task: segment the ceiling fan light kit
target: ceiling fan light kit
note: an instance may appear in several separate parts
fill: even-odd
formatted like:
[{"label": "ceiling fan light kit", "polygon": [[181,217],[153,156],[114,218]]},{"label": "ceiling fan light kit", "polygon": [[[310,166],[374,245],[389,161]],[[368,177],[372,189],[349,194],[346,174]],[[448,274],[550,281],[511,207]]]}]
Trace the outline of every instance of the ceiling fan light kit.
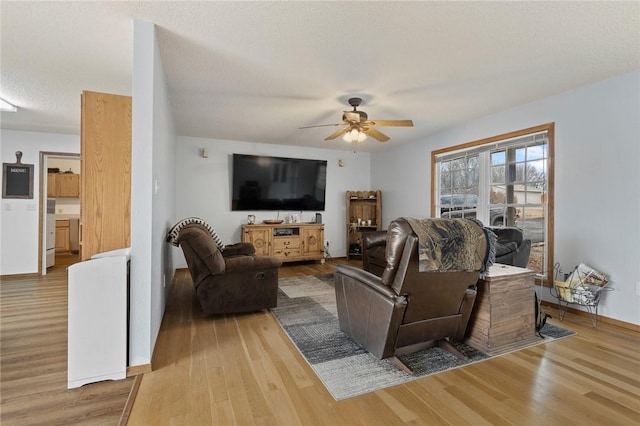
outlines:
[{"label": "ceiling fan light kit", "polygon": [[347,143],[356,142],[361,143],[369,136],[381,142],[385,142],[390,139],[387,135],[373,128],[376,126],[413,127],[413,120],[369,120],[367,114],[363,111],[358,111],[357,108],[362,102],[362,98],[350,98],[348,101],[349,105],[353,107],[353,111],[343,111],[342,123],[319,125],[301,127],[301,129],[330,126],[345,126],[325,138],[326,141],[334,140],[341,135]]},{"label": "ceiling fan light kit", "polygon": [[343,141],[344,140],[349,143],[354,142],[358,142],[358,143],[366,141],[367,135],[359,129],[355,128],[353,128],[347,132],[343,137]]}]

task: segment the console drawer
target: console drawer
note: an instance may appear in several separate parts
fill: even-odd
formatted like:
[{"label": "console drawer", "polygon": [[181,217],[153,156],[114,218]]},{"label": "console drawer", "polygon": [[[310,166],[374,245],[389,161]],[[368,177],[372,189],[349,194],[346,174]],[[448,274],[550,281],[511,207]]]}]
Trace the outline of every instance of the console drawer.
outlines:
[{"label": "console drawer", "polygon": [[283,249],[277,249],[273,251],[273,256],[278,258],[283,259],[293,258],[301,256],[301,250],[299,249],[295,249],[285,248]]},{"label": "console drawer", "polygon": [[273,246],[274,252],[286,249],[300,249],[300,237],[274,237],[273,242]]}]

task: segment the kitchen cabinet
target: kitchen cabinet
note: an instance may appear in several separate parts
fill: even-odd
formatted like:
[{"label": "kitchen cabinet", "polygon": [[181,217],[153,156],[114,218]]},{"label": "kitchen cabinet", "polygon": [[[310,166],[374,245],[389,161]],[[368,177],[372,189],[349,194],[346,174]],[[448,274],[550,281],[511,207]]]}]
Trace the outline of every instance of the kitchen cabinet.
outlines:
[{"label": "kitchen cabinet", "polygon": [[56,220],[55,239],[55,252],[68,252],[71,250],[70,235],[70,221],[67,219],[60,219]]},{"label": "kitchen cabinet", "polygon": [[47,197],[50,198],[55,198],[56,196],[56,178],[57,174],[55,173],[48,173],[47,176]]},{"label": "kitchen cabinet", "polygon": [[80,194],[80,175],[71,173],[48,173],[47,178],[47,196],[53,198],[79,198]]}]

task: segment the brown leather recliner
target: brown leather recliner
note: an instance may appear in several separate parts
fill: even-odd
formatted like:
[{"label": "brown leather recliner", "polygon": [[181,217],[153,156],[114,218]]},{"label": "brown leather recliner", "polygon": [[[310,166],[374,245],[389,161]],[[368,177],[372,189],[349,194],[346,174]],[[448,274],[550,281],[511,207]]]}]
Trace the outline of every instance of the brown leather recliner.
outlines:
[{"label": "brown leather recliner", "polygon": [[[386,358],[423,349],[445,341],[449,338],[463,339],[476,296],[476,284],[480,275],[480,270],[458,271],[437,271],[419,272],[418,238],[407,220],[398,219],[390,223],[386,238],[386,266],[380,278],[369,272],[345,265],[337,265],[335,276],[336,297],[340,329],[378,358]],[[488,256],[490,242],[482,230],[482,238],[477,240],[475,248]],[[450,345],[444,344],[445,349],[456,352]]]},{"label": "brown leather recliner", "polygon": [[278,268],[282,265],[281,261],[275,258],[255,255],[255,249],[250,243],[240,243],[227,246],[221,252],[206,228],[198,224],[190,224],[183,227],[178,234],[178,242],[183,251],[196,291],[197,297],[204,312],[210,314],[220,314],[250,312],[275,307],[277,303],[278,281]]}]

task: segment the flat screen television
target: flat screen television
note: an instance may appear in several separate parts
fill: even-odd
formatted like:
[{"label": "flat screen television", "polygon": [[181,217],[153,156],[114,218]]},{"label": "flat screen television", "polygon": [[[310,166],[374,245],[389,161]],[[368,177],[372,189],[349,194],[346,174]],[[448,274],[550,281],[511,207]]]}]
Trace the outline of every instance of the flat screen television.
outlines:
[{"label": "flat screen television", "polygon": [[325,207],[326,177],[327,161],[239,154],[233,154],[232,177],[232,210],[237,211],[285,210],[296,211],[324,211]]}]

